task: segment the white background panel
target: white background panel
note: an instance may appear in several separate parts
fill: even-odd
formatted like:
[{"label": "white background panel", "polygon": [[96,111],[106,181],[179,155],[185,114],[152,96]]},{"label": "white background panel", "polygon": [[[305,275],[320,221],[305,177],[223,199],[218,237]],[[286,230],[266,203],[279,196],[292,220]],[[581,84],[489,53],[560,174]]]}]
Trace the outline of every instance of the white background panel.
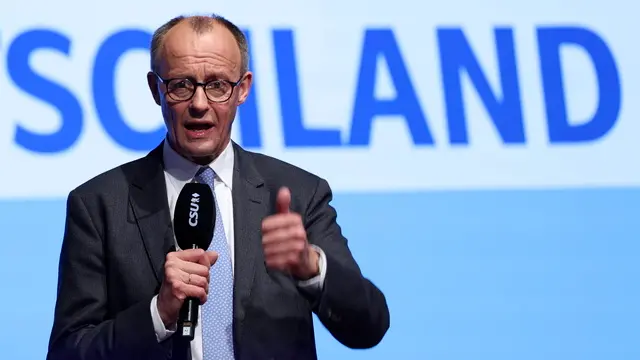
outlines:
[{"label": "white background panel", "polygon": [[[575,0],[557,1],[550,0],[533,2],[507,1],[453,1],[434,4],[411,1],[296,2],[292,1],[195,2],[158,4],[150,1],[96,3],[31,1],[28,6],[11,3],[0,12],[0,84],[3,119],[0,123],[0,169],[22,175],[37,167],[48,174],[46,183],[32,177],[0,177],[0,197],[60,197],[85,180],[105,170],[144,155],[146,151],[128,151],[108,137],[98,120],[92,93],[92,73],[95,56],[102,42],[111,34],[129,28],[151,31],[175,14],[218,12],[251,32],[258,110],[263,146],[257,150],[293,163],[328,179],[336,191],[374,191],[397,190],[624,186],[640,184],[640,170],[629,164],[629,155],[639,151],[635,135],[640,131],[638,101],[638,71],[634,65],[638,54],[633,28],[636,21],[632,4],[626,1],[588,2]],[[435,141],[433,146],[413,146],[404,117],[378,117],[372,126],[371,143],[366,147],[288,148],[284,145],[272,30],[293,29],[304,125],[313,128],[341,129],[343,142],[348,141],[365,30],[375,28],[392,28],[421,107]],[[605,136],[593,142],[549,144],[536,32],[539,26],[581,26],[600,35],[613,55],[620,79],[622,103],[616,124]],[[438,27],[462,28],[494,93],[501,94],[494,33],[496,27],[510,27],[513,31],[526,139],[526,144],[511,146],[503,144],[473,84],[464,73],[462,86],[470,144],[461,147],[449,145],[437,32]],[[69,58],[52,51],[38,51],[29,62],[40,74],[62,85],[76,96],[83,110],[83,131],[72,147],[63,152],[44,154],[26,151],[14,142],[16,125],[24,126],[35,132],[53,132],[61,126],[60,113],[49,104],[20,90],[10,78],[6,62],[8,47],[19,34],[37,27],[61,32],[72,40]],[[129,52],[120,59],[115,75],[118,106],[130,127],[139,131],[155,129],[163,122],[146,86],[148,54],[140,50]],[[579,123],[591,117],[598,101],[598,88],[592,62],[584,50],[569,47],[561,51],[566,103],[569,117]],[[385,61],[381,57],[377,71],[376,96],[382,98],[396,95]],[[237,126],[233,138],[240,139]]]}]

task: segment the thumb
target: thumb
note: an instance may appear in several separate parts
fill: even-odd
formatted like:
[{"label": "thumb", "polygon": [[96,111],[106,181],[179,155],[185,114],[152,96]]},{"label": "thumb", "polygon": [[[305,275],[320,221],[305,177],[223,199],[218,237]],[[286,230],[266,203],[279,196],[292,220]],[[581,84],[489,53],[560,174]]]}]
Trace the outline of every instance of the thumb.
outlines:
[{"label": "thumb", "polygon": [[276,203],[276,209],[278,213],[287,213],[290,211],[291,195],[290,190],[286,187],[282,187],[279,191],[277,196]]},{"label": "thumb", "polygon": [[206,253],[211,267],[217,261],[218,257],[218,253],[214,251],[209,251]]}]

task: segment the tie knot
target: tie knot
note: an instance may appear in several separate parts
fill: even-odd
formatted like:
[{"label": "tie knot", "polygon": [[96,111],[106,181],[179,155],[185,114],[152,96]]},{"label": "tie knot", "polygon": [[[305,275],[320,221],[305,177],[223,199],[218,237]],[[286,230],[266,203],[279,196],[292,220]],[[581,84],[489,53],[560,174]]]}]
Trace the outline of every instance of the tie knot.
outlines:
[{"label": "tie knot", "polygon": [[214,185],[214,182],[215,174],[214,170],[207,166],[205,167],[201,167],[196,174],[195,179],[197,181],[201,183],[204,183],[208,185],[213,189]]}]

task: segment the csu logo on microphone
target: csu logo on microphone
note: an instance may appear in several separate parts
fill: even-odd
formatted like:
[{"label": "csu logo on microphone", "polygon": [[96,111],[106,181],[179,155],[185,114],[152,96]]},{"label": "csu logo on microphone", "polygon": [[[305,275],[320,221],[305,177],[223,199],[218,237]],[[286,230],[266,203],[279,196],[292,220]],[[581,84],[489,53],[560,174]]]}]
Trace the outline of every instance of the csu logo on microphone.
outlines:
[{"label": "csu logo on microphone", "polygon": [[189,220],[189,225],[195,228],[198,224],[198,212],[200,207],[199,206],[200,195],[197,193],[193,193],[191,199],[190,205]]}]

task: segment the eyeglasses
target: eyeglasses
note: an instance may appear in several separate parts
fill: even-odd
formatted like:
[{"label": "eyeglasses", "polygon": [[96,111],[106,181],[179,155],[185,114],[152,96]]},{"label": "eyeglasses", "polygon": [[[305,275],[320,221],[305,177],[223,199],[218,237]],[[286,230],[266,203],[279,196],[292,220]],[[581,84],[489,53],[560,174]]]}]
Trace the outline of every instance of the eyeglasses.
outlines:
[{"label": "eyeglasses", "polygon": [[164,79],[157,74],[155,74],[163,83],[166,87],[168,96],[175,101],[188,101],[193,97],[198,87],[202,86],[207,98],[210,101],[219,103],[227,101],[231,96],[235,87],[242,82],[242,76],[238,81],[234,82],[228,80],[218,79],[203,83],[196,82],[188,78],[180,78]]}]

